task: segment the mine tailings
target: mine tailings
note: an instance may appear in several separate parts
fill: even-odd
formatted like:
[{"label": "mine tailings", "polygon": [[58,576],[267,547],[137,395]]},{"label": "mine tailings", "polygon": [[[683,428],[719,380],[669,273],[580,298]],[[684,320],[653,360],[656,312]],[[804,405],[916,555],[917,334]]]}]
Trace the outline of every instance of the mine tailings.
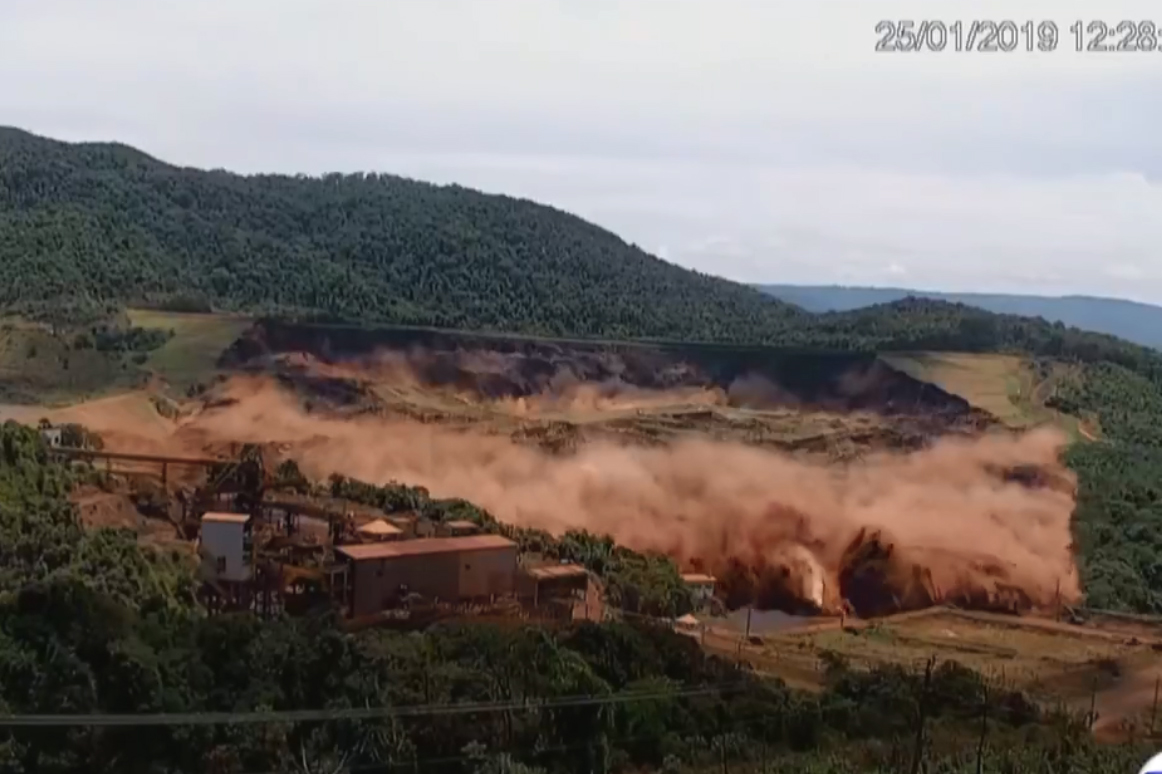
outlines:
[{"label": "mine tailings", "polygon": [[[307,354],[328,363],[371,364],[388,358],[402,366],[422,384],[434,387],[451,387],[485,400],[549,394],[565,386],[580,384],[615,384],[642,389],[717,388],[725,391],[731,404],[757,409],[799,405],[839,411],[867,410],[886,415],[924,415],[987,425],[990,418],[960,398],[890,367],[873,353],[816,351],[756,346],[546,339],[397,327],[372,328],[264,319],[258,322],[221,355],[218,366],[227,371],[266,371],[280,355]],[[311,381],[304,388],[331,392],[315,375],[290,373],[283,377]]]}]

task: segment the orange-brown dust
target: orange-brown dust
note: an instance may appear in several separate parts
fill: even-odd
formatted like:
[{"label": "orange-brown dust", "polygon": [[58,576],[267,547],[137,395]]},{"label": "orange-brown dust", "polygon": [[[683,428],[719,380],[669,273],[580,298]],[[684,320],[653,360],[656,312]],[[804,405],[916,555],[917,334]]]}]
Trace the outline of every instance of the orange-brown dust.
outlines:
[{"label": "orange-brown dust", "polygon": [[[590,442],[568,457],[552,456],[500,436],[372,416],[343,419],[306,413],[294,396],[261,377],[232,379],[227,390],[234,403],[203,411],[174,425],[163,439],[152,425],[148,446],[189,455],[223,442],[278,443],[313,478],[337,473],[378,484],[393,480],[426,487],[436,497],[465,497],[505,521],[558,533],[576,527],[610,535],[627,547],[665,551],[686,566],[719,575],[733,604],[835,611],[847,600],[862,615],[953,600],[970,604],[1042,608],[1078,600],[1080,591],[1070,538],[1075,479],[1058,460],[1065,438],[1050,430],[939,440],[926,450],[907,454],[878,454],[844,467],[806,462],[778,452],[732,443],[690,439],[660,449]],[[112,418],[114,428],[93,411],[85,418],[92,429],[128,435],[127,416]],[[1016,468],[1025,475],[1003,475]]]}]

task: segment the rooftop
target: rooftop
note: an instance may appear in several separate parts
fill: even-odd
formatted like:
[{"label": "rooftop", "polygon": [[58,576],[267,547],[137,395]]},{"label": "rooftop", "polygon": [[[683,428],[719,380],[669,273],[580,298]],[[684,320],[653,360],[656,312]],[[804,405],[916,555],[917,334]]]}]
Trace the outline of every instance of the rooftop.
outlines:
[{"label": "rooftop", "polygon": [[707,574],[695,573],[681,574],[681,578],[684,583],[692,585],[697,585],[716,584],[716,578]]},{"label": "rooftop", "polygon": [[358,533],[383,536],[402,534],[402,530],[382,519],[376,519],[357,528]]},{"label": "rooftop", "polygon": [[201,519],[202,522],[244,524],[250,520],[251,516],[247,514],[216,512],[206,512]]},{"label": "rooftop", "polygon": [[451,520],[444,523],[444,527],[451,529],[477,529],[478,525],[474,522],[464,519],[458,520]]},{"label": "rooftop", "polygon": [[545,580],[557,578],[587,576],[588,572],[585,567],[575,564],[561,564],[559,565],[547,565],[529,568],[526,569],[526,573],[530,576],[538,580]]},{"label": "rooftop", "polygon": [[418,555],[460,552],[517,547],[516,543],[498,535],[475,535],[460,537],[431,538],[359,545],[335,546],[335,552],[354,560],[385,559]]}]

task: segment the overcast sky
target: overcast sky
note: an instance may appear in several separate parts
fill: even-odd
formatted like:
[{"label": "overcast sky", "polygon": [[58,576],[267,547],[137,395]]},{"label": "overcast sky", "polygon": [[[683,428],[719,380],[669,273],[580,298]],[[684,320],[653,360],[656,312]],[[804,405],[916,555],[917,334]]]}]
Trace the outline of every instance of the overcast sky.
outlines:
[{"label": "overcast sky", "polygon": [[[678,264],[745,281],[895,285],[937,289],[1100,294],[1162,302],[1162,53],[1077,53],[1069,26],[1076,20],[1162,19],[1162,2],[962,2],[952,0],[281,0],[0,0],[0,122],[67,140],[120,140],[173,163],[249,172],[383,171],[534,198],[575,212]],[[1055,53],[996,53],[940,53],[875,53],[876,21],[904,19],[1054,21],[1061,32]]]}]

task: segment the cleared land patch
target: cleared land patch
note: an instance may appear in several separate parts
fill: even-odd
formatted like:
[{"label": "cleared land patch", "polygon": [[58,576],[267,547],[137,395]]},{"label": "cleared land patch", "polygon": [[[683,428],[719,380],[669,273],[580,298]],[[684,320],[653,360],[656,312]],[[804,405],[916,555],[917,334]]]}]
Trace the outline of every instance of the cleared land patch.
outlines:
[{"label": "cleared land patch", "polygon": [[184,390],[216,373],[219,356],[253,323],[249,318],[229,315],[185,313],[132,309],[127,312],[131,324],[138,327],[172,330],[174,335],[165,345],[149,354],[142,366],[157,375],[177,390]]},{"label": "cleared land patch", "polygon": [[1033,698],[1048,705],[1064,704],[1086,712],[1092,700],[1100,717],[1094,728],[1114,735],[1126,725],[1147,723],[1152,710],[1155,681],[1162,677],[1162,626],[1142,628],[1132,633],[1113,627],[1077,626],[1048,620],[1021,618],[943,608],[929,609],[841,627],[837,618],[771,634],[739,646],[737,634],[710,629],[705,644],[713,650],[743,658],[757,668],[803,688],[820,688],[825,681],[824,660],[835,655],[855,669],[868,669],[891,664],[921,669],[926,660],[954,661],[985,674],[995,685],[1026,691]]},{"label": "cleared land patch", "polygon": [[1045,400],[1052,395],[1056,383],[1070,372],[1071,367],[1064,364],[1055,364],[1040,372],[1029,359],[1017,355],[929,352],[884,354],[880,356],[885,363],[921,381],[929,383],[966,400],[972,405],[990,413],[1006,426],[1023,429],[1046,424],[1059,426],[1075,439],[1079,437],[1093,439],[1092,429],[1082,433],[1077,419],[1046,407]]},{"label": "cleared land patch", "polygon": [[140,374],[130,357],[96,350],[90,347],[75,347],[70,337],[60,335],[50,327],[13,318],[0,320],[0,402],[55,404],[106,394],[112,390],[131,388],[140,382]]}]

